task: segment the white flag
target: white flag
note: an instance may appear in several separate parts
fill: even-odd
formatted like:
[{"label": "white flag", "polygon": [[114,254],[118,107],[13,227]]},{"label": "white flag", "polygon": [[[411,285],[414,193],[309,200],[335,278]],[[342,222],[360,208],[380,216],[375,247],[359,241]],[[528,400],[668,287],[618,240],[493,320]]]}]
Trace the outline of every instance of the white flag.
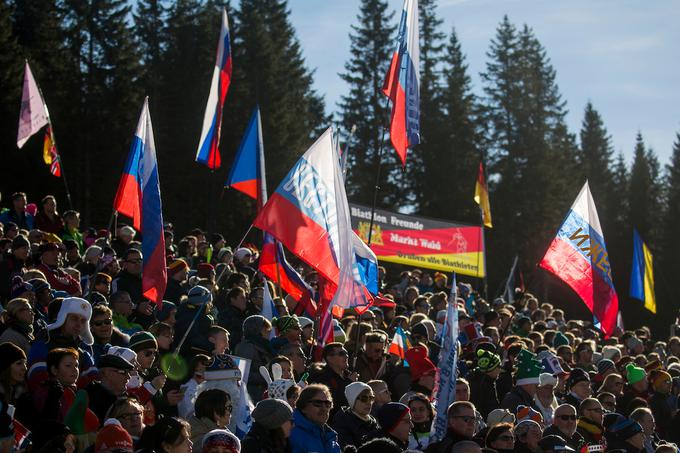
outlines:
[{"label": "white flag", "polygon": [[18,148],[21,148],[30,137],[37,132],[44,126],[48,124],[48,116],[46,107],[41,95],[39,89],[30,69],[28,62],[25,62],[25,72],[19,122],[18,128],[17,143]]}]

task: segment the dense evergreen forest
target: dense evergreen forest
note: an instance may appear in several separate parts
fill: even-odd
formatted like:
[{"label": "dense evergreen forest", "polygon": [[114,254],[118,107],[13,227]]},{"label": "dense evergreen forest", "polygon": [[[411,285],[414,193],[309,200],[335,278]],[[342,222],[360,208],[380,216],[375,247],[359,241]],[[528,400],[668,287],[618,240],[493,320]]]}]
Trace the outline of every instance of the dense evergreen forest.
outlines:
[{"label": "dense evergreen forest", "polygon": [[[314,68],[309,68],[289,17],[291,9],[286,0],[137,0],[0,0],[0,147],[5,168],[0,183],[4,200],[12,191],[25,190],[33,203],[48,192],[56,195],[63,209],[67,208],[62,181],[50,175],[42,160],[42,140],[34,136],[20,152],[15,143],[24,61],[28,59],[48,105],[75,208],[81,212],[86,225],[107,226],[111,213],[111,206],[144,96],[149,95],[160,169],[164,214],[182,233],[194,226],[212,226],[236,243],[254,217],[254,202],[221,187],[254,105],[261,106],[268,186],[272,190],[318,133],[334,121],[344,141],[353,125],[357,128],[349,143],[348,195],[352,201],[371,204],[380,146],[388,146],[386,100],[380,91],[393,48],[398,19],[385,0],[362,0],[350,33],[351,56],[340,75],[349,87],[338,106],[327,106],[313,87]],[[384,148],[378,206],[389,209],[408,207],[416,213],[437,218],[479,223],[479,211],[472,197],[479,159],[487,163],[494,228],[487,231],[489,287],[493,294],[518,253],[530,288],[540,295],[571,300],[567,291],[535,268],[586,177],[598,208],[624,316],[631,326],[664,318],[663,326],[680,306],[680,242],[675,238],[680,220],[680,133],[666,164],[645,143],[643,130],[637,134],[632,163],[613,150],[611,137],[596,105],[570,106],[584,111],[581,129],[573,132],[566,126],[567,103],[561,94],[549,56],[529,24],[514,24],[509,16],[500,18],[476,95],[456,30],[444,30],[435,0],[420,0],[421,144],[411,150],[404,171],[392,149]],[[221,145],[223,167],[214,173],[193,162],[214,61],[222,7],[226,7],[230,18],[234,72],[225,106]],[[634,226],[654,253],[658,315],[654,318],[627,296]]]}]

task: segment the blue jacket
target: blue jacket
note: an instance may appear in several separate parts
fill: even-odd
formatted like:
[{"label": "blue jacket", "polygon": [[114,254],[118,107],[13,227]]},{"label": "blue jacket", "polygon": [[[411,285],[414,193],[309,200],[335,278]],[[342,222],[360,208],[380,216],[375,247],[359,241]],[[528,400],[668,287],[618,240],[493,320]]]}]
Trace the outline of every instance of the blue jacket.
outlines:
[{"label": "blue jacket", "polygon": [[294,419],[295,425],[290,436],[291,453],[340,453],[341,451],[337,438],[337,433],[326,424],[322,427],[308,420],[297,408],[294,412]]}]

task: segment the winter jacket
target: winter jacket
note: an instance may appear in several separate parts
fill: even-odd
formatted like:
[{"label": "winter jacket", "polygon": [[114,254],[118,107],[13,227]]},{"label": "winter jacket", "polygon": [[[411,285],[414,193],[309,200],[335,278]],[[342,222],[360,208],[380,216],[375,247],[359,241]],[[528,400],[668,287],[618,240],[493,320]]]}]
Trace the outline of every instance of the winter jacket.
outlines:
[{"label": "winter jacket", "polygon": [[78,350],[79,354],[79,368],[80,374],[77,383],[77,388],[83,388],[89,383],[99,377],[99,374],[93,359],[91,347],[78,340],[67,338],[57,335],[56,331],[52,331],[49,339],[36,340],[31,347],[28,355],[27,364],[28,368],[27,381],[29,389],[33,392],[41,384],[49,378],[46,365],[47,354],[51,350],[57,348],[73,348]]},{"label": "winter jacket", "polygon": [[500,406],[500,402],[496,390],[496,382],[487,374],[478,369],[474,369],[468,376],[470,388],[470,401],[474,404],[476,409],[481,413],[485,420],[490,412]]},{"label": "winter jacket", "polygon": [[667,394],[663,394],[658,392],[654,392],[649,400],[649,406],[653,413],[656,424],[656,430],[662,439],[670,439],[673,426],[673,410],[671,406],[671,402],[668,400],[672,397]]},{"label": "winter jacket", "polygon": [[[118,291],[124,291],[128,292],[133,303],[138,304],[145,301],[142,290],[142,276],[131,274],[125,270],[122,270],[112,282],[111,287],[111,294],[112,294]],[[142,314],[135,310],[131,316],[131,321],[141,325],[144,329],[148,329],[151,324],[155,322],[155,314],[148,315]]]},{"label": "winter jacket", "polygon": [[[211,316],[205,312],[204,306],[198,307],[184,303],[177,308],[176,317],[175,332],[186,332],[191,327],[186,340],[180,353],[184,356],[191,356],[190,352],[194,347],[203,350],[212,351],[213,345],[208,339],[207,332],[212,326],[214,322]],[[181,340],[181,336],[176,334],[173,349],[177,346]],[[196,317],[193,327],[190,325]],[[196,318],[197,310],[201,311]],[[250,368],[255,370],[260,368]]]},{"label": "winter jacket", "polygon": [[187,420],[190,425],[191,429],[191,438],[192,442],[196,445],[201,445],[202,443],[203,436],[209,432],[215,429],[225,429],[219,426],[212,420],[208,418],[203,417],[198,419],[195,414],[190,416]]},{"label": "winter jacket", "polygon": [[68,274],[63,269],[56,267],[52,267],[42,263],[36,268],[44,274],[48,282],[55,291],[64,291],[73,296],[82,294],[80,282]]},{"label": "winter jacket", "polygon": [[307,419],[300,411],[296,409],[293,414],[295,425],[290,435],[291,453],[340,453],[341,449],[338,440],[337,433],[327,425],[320,426]]},{"label": "winter jacket", "polygon": [[8,301],[11,293],[11,282],[13,277],[19,275],[23,274],[25,267],[25,262],[19,259],[12,253],[6,252],[0,261],[0,301]]},{"label": "winter jacket", "polygon": [[243,339],[236,347],[234,355],[251,360],[251,370],[259,370],[255,373],[250,373],[248,380],[247,387],[249,393],[254,402],[260,401],[264,392],[267,388],[267,383],[259,372],[260,366],[266,366],[273,359],[273,355],[270,349],[266,349],[265,344],[258,344],[250,339]]},{"label": "winter jacket", "polygon": [[582,436],[586,445],[598,445],[602,444],[606,445],[606,441],[604,439],[604,428],[595,422],[585,417],[580,417],[577,424],[577,433]]},{"label": "winter jacket", "polygon": [[35,217],[35,227],[40,230],[46,232],[54,234],[58,234],[63,229],[64,225],[62,218],[58,214],[54,214],[54,219],[51,219],[45,214],[40,210]]},{"label": "winter jacket", "polygon": [[9,342],[14,344],[24,350],[24,351],[28,357],[31,346],[31,342],[34,338],[26,332],[22,330],[20,326],[10,325],[0,336],[0,343]]},{"label": "winter jacket", "polygon": [[353,445],[357,446],[361,444],[362,439],[372,431],[379,429],[377,421],[370,415],[368,420],[364,420],[359,417],[348,407],[342,407],[335,415],[331,424],[332,428],[337,432],[339,445],[343,448],[347,445]]},{"label": "winter jacket", "polygon": [[534,403],[533,399],[529,393],[520,386],[514,386],[510,392],[505,395],[501,403],[501,408],[507,409],[514,414],[516,414],[517,408],[521,405],[532,407],[534,407]]},{"label": "winter jacket", "polygon": [[221,309],[218,315],[218,324],[222,327],[228,330],[230,334],[229,338],[232,345],[237,345],[241,342],[243,335],[242,325],[247,316],[247,311],[242,311],[230,304],[228,304],[222,309]]},{"label": "winter jacket", "polygon": [[333,401],[333,407],[330,414],[330,420],[333,420],[335,413],[339,411],[342,406],[349,406],[344,391],[346,386],[352,383],[353,381],[347,377],[342,376],[333,371],[330,366],[326,365],[318,371],[311,373],[308,382],[311,383],[320,383],[328,386],[330,390]]},{"label": "winter jacket", "polygon": [[5,225],[10,222],[16,223],[19,229],[34,230],[34,216],[25,210],[23,213],[18,213],[13,209],[4,209],[0,215],[0,223]]},{"label": "winter jacket", "polygon": [[258,423],[254,422],[250,430],[241,442],[241,453],[286,453],[290,452],[290,447],[288,444],[282,447],[277,447],[273,444],[269,430]]},{"label": "winter jacket", "polygon": [[174,303],[175,305],[179,305],[182,296],[187,295],[187,291],[182,283],[172,278],[168,278],[166,290],[164,294],[163,299]]},{"label": "winter jacket", "polygon": [[455,444],[461,441],[473,441],[473,439],[464,437],[450,430],[449,430],[445,436],[441,441],[429,444],[429,445],[425,451],[425,453],[450,453],[452,450]]},{"label": "winter jacket", "polygon": [[550,435],[557,435],[565,439],[568,445],[575,450],[579,451],[581,446],[584,445],[585,441],[582,435],[577,431],[570,437],[561,431],[557,426],[553,424],[549,427],[545,429],[543,433],[543,437]]}]

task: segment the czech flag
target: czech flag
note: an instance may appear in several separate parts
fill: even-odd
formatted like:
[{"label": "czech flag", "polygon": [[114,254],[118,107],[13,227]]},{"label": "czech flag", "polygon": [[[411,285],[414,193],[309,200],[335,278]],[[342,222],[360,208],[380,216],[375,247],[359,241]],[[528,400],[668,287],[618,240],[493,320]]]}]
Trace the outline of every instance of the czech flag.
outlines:
[{"label": "czech flag", "polygon": [[258,212],[267,200],[267,195],[261,121],[259,107],[256,107],[252,115],[244,135],[238,149],[236,157],[224,186],[233,188],[249,196],[257,201]]},{"label": "czech flag", "polygon": [[610,265],[606,246],[595,205],[587,182],[586,182],[562,224],[556,236],[539,265],[562,280],[576,292],[593,314],[595,325],[599,324],[606,337],[610,337],[617,324],[618,298],[613,284]]},{"label": "czech flag", "polygon": [[630,288],[630,297],[640,300],[644,302],[644,307],[653,313],[656,313],[656,308],[653,269],[653,257],[649,249],[640,236],[635,228],[633,232],[634,241],[633,258]]},{"label": "czech flag", "polygon": [[398,33],[397,48],[393,54],[390,66],[383,88],[383,93],[390,98],[392,105],[390,128],[390,135],[391,141],[404,166],[405,164],[407,151],[409,147],[420,143],[419,126],[420,109],[419,104],[419,37],[418,0],[405,0],[402,12]]},{"label": "czech flag", "polygon": [[221,30],[218,45],[217,56],[212,78],[210,91],[204,116],[202,131],[195,160],[211,169],[216,169],[220,167],[221,161],[219,150],[220,133],[223,107],[227,92],[230,85],[232,74],[232,59],[230,43],[228,19],[226,9],[223,9]]},{"label": "czech flag", "polygon": [[161,197],[158,170],[152,125],[148,107],[148,96],[144,103],[126,166],[115,201],[123,200],[123,205],[134,213],[133,222],[142,234],[142,250],[143,258],[142,281],[142,291],[144,297],[160,306],[166,289],[167,279]]}]

